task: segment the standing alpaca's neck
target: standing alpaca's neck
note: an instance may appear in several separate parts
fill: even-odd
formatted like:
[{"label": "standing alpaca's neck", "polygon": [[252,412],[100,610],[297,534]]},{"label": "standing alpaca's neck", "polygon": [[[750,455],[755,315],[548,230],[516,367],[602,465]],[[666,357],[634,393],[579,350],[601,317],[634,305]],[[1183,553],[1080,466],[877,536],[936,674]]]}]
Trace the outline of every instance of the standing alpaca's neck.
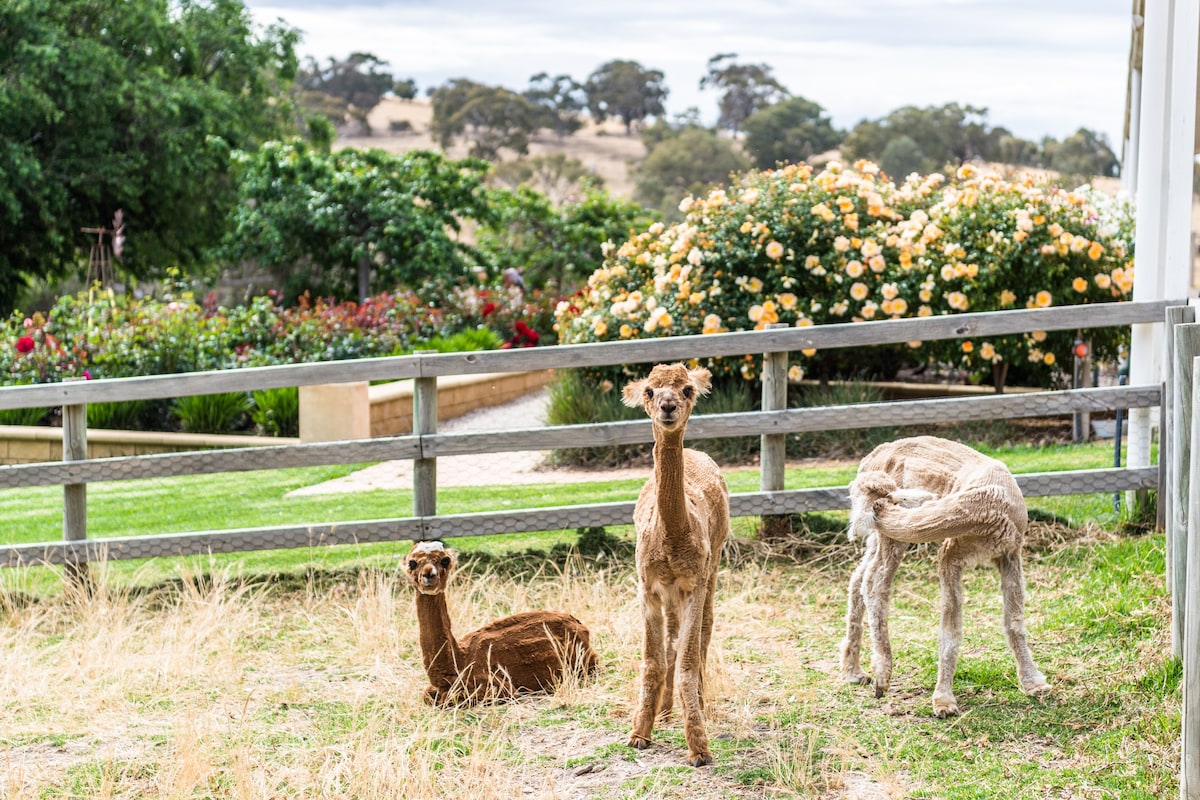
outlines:
[{"label": "standing alpaca's neck", "polygon": [[447,689],[456,681],[458,674],[458,665],[463,662],[463,652],[452,632],[448,605],[444,593],[430,595],[417,593],[416,600],[419,634],[424,666],[431,683],[438,687]]},{"label": "standing alpaca's neck", "polygon": [[684,487],[683,428],[673,431],[665,431],[655,428],[654,458],[658,511],[667,532],[680,532],[686,530],[687,516]]}]

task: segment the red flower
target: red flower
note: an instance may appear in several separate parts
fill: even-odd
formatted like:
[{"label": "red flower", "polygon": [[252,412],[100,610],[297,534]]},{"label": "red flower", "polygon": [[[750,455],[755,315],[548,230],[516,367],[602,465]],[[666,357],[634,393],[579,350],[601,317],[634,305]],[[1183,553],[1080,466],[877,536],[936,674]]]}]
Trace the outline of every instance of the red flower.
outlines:
[{"label": "red flower", "polygon": [[523,336],[528,335],[530,329],[524,321],[519,320],[515,324],[515,329],[517,333]]},{"label": "red flower", "polygon": [[25,354],[31,352],[35,347],[35,342],[33,338],[29,336],[22,336],[17,340],[16,348],[19,353]]},{"label": "red flower", "polygon": [[496,306],[494,302],[489,302],[482,308],[482,316],[486,317],[495,310]]}]

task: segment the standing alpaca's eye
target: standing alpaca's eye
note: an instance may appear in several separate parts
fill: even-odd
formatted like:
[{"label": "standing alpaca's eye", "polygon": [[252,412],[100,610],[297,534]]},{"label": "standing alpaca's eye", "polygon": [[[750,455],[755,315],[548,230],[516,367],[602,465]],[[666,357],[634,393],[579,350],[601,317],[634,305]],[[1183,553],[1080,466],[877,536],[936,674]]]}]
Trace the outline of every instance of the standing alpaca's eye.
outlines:
[{"label": "standing alpaca's eye", "polygon": [[415,571],[418,566],[418,562],[414,560],[410,560],[408,563],[408,569],[411,571]]},{"label": "standing alpaca's eye", "polygon": [[451,559],[448,557],[443,557],[441,560],[441,565],[444,569],[448,569],[451,565]]},{"label": "standing alpaca's eye", "polygon": [[682,391],[683,397],[686,399],[691,399],[693,395],[693,388],[690,386],[685,386]]},{"label": "standing alpaca's eye", "polygon": [[644,390],[644,394],[647,399],[652,399],[654,394],[654,389],[648,387]]}]

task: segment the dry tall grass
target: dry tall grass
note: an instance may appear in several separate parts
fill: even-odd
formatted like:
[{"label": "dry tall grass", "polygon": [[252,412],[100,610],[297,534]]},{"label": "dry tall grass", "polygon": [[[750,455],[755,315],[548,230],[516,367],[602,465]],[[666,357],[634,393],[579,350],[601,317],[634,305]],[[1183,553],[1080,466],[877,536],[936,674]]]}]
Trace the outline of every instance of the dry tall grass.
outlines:
[{"label": "dry tall grass", "polygon": [[[913,780],[899,751],[908,738],[955,729],[955,723],[925,720],[929,682],[915,654],[929,654],[937,580],[927,568],[912,570],[897,585],[896,641],[913,645],[898,652],[896,691],[882,702],[838,683],[835,658],[844,612],[844,581],[855,559],[815,559],[796,565],[742,555],[720,575],[716,625],[710,655],[707,713],[717,764],[700,770],[681,767],[685,750],[678,716],[656,729],[657,746],[640,753],[625,747],[640,655],[641,628],[631,564],[546,566],[537,575],[516,577],[498,569],[460,573],[447,594],[456,631],[467,632],[497,617],[532,608],[569,610],[590,626],[602,666],[595,678],[566,684],[554,696],[533,696],[503,705],[445,710],[427,706],[412,593],[399,570],[371,570],[338,585],[311,583],[305,590],[254,587],[227,573],[201,576],[195,563],[171,587],[125,591],[99,566],[96,592],[28,602],[0,593],[0,796],[17,800],[45,797],[90,798],[496,798],[686,797],[695,800],[736,797],[909,797]],[[1009,659],[997,629],[990,588],[969,588],[969,633],[963,662]],[[1053,681],[1057,664],[1072,671],[1065,693],[1109,667],[1087,664],[1034,637]],[[1030,566],[1032,629],[1037,630],[1039,599],[1054,585],[1077,589],[1035,560]],[[969,707],[1012,705],[1021,714],[1034,702],[983,688]],[[1129,758],[1163,757],[1161,741],[1130,745]],[[1131,646],[1151,665],[1163,634],[1156,628],[1151,641]]]}]

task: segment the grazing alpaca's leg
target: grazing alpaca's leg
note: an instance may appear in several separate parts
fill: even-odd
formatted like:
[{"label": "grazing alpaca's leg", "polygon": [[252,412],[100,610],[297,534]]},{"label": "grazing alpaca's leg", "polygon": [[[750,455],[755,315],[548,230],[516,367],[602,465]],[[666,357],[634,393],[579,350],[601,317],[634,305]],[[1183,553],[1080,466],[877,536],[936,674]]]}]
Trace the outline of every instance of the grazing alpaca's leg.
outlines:
[{"label": "grazing alpaca's leg", "polygon": [[698,767],[711,763],[712,759],[704,726],[704,718],[700,694],[703,681],[701,666],[703,656],[700,649],[705,601],[702,588],[681,596],[682,609],[678,660],[675,668],[679,685],[679,696],[689,754],[688,762],[691,766]]},{"label": "grazing alpaca's leg", "polygon": [[661,598],[651,592],[645,592],[641,604],[644,624],[643,655],[639,696],[628,744],[641,750],[650,746],[652,728],[660,709],[664,703],[664,690],[668,675],[668,669],[674,670],[673,663],[667,661],[664,637],[664,618]]},{"label": "grazing alpaca's leg", "polygon": [[955,715],[959,712],[952,688],[962,637],[962,609],[963,595],[962,580],[963,566],[961,561],[953,556],[952,547],[944,546],[939,561],[939,574],[941,586],[941,619],[939,633],[939,643],[938,676],[932,700],[934,710],[938,718]]},{"label": "grazing alpaca's leg", "polygon": [[1019,682],[1023,691],[1029,694],[1041,693],[1050,690],[1047,680],[1034,663],[1028,641],[1024,617],[1024,586],[1022,560],[1019,552],[1011,552],[998,557],[995,561],[1000,577],[1003,602],[1003,624],[1007,639],[1015,657]]},{"label": "grazing alpaca's leg", "polygon": [[876,698],[882,697],[890,686],[893,664],[893,660],[888,629],[888,618],[891,590],[895,573],[908,546],[904,543],[877,536],[878,541],[875,556],[868,564],[863,577],[865,609],[872,639],[872,670],[874,677]]},{"label": "grazing alpaca's leg", "polygon": [[864,590],[864,576],[870,563],[875,557],[875,553],[878,548],[878,536],[872,535],[867,541],[866,549],[863,557],[851,576],[848,591],[846,635],[841,645],[841,664],[842,676],[845,681],[858,684],[870,683],[871,679],[861,669],[861,644],[863,629],[863,616],[865,611]]}]

